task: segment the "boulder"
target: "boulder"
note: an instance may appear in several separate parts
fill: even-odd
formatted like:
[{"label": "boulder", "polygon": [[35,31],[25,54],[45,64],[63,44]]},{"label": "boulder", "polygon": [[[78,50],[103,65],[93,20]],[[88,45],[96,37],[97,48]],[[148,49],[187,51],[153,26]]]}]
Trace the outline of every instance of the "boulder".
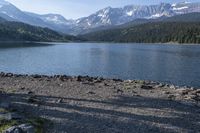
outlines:
[{"label": "boulder", "polygon": [[148,89],[146,90],[153,89],[153,87],[149,85],[142,85],[141,88],[144,89]]},{"label": "boulder", "polygon": [[191,91],[193,91],[187,88],[178,88],[180,89],[175,90],[182,95],[186,95],[187,94]]},{"label": "boulder", "polygon": [[35,131],[34,127],[30,124],[22,124],[20,125],[11,127],[4,131],[6,132],[3,133],[35,133]]}]

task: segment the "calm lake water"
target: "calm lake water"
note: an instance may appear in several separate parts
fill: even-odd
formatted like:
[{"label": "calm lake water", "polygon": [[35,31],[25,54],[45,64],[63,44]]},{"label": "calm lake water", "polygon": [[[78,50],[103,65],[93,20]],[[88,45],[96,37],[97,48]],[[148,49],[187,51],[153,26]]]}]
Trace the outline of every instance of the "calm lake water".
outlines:
[{"label": "calm lake water", "polygon": [[74,75],[79,75],[100,76],[108,78],[133,79],[137,79],[158,81],[180,85],[184,85],[200,87],[200,46],[194,45],[167,45],[145,44],[115,44],[99,43],[101,44],[93,43],[67,43],[63,44],[57,43],[45,44],[23,43],[0,43],[0,71],[5,72],[9,72],[23,74],[39,74],[52,75],[57,74]]}]

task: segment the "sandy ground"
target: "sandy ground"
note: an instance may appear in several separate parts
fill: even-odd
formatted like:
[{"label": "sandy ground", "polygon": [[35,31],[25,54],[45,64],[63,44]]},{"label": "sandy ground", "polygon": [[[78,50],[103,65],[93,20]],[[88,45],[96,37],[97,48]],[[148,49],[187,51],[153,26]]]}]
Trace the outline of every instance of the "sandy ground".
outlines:
[{"label": "sandy ground", "polygon": [[0,74],[0,103],[10,103],[11,107],[27,117],[30,116],[41,117],[49,120],[48,121],[45,126],[45,131],[48,133],[126,133],[156,133],[154,132],[166,133],[176,132],[183,133],[196,133],[200,132],[200,108],[199,104],[200,98],[200,89],[186,88],[146,81],[127,81],[103,79],[99,78],[81,77],[75,77],[59,76],[49,77],[36,75],[34,76],[29,76],[6,74]]}]

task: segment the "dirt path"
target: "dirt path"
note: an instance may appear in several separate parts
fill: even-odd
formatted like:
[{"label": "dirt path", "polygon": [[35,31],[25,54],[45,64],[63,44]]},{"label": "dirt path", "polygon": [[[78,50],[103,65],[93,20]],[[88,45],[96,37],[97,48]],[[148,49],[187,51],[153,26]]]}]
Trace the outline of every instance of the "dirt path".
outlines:
[{"label": "dirt path", "polygon": [[53,77],[37,76],[1,75],[0,78],[0,89],[3,93],[0,93],[0,102],[9,102],[13,108],[27,116],[34,116],[48,119],[51,122],[46,125],[45,129],[47,133],[103,133],[132,133],[140,132],[138,133],[173,132],[181,132],[185,133],[192,132],[196,133],[200,132],[200,108],[199,104],[200,96],[200,91],[190,88],[181,88],[153,82],[133,81],[107,80],[98,78],[82,77],[65,77],[59,76]]}]

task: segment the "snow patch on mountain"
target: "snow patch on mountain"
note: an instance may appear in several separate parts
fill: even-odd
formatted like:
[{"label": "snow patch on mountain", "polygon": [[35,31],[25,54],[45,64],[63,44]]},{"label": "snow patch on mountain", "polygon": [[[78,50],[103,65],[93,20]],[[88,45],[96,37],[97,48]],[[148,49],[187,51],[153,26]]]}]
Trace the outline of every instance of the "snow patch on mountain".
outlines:
[{"label": "snow patch on mountain", "polygon": [[187,6],[182,6],[184,7],[173,7],[173,10],[182,10],[190,8]]},{"label": "snow patch on mountain", "polygon": [[164,16],[164,14],[162,14],[156,13],[158,14],[154,14],[149,17],[146,17],[146,19],[154,19]]},{"label": "snow patch on mountain", "polygon": [[132,11],[128,11],[126,14],[129,16],[132,16],[134,12],[133,9]]}]

